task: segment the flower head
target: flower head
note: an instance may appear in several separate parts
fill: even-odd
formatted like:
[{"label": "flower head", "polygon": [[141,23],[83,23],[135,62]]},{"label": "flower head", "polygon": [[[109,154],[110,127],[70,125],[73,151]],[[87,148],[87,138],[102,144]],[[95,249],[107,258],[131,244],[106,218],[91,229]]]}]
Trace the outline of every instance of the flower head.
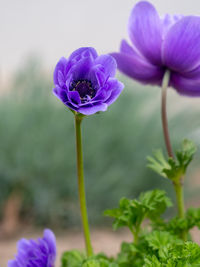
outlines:
[{"label": "flower head", "polygon": [[47,229],[44,232],[44,234],[43,238],[39,238],[35,241],[36,240],[31,240],[21,239],[18,243],[18,253],[15,258],[14,260],[10,260],[8,263],[8,267],[54,267],[56,256],[56,242],[55,237],[52,231]]},{"label": "flower head", "polygon": [[119,70],[130,77],[146,84],[156,84],[160,86],[165,70],[169,69],[171,73],[170,85],[176,89],[181,94],[191,96],[200,96],[200,17],[194,16],[173,16],[167,15],[161,19],[153,5],[145,1],[141,1],[134,7],[129,18],[128,29],[130,39],[132,44],[130,45],[124,40],[121,41],[120,53],[112,53],[117,62]]},{"label": "flower head", "polygon": [[54,73],[54,79],[55,87],[53,90],[54,94],[67,106],[71,109],[79,113],[86,115],[90,115],[100,111],[105,111],[109,105],[115,101],[123,89],[123,84],[114,78],[117,66],[114,58],[109,55],[104,55],[98,56],[94,48],[88,47],[78,49],[72,53],[68,59],[62,57],[57,64]]}]

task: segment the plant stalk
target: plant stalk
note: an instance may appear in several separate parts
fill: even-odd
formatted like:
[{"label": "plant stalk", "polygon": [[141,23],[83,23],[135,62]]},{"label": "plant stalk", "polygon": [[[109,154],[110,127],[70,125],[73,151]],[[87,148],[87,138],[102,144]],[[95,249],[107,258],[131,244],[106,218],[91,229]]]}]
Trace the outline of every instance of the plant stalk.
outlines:
[{"label": "plant stalk", "polygon": [[84,235],[85,243],[87,254],[88,257],[93,255],[93,251],[91,243],[90,233],[88,219],[86,203],[85,189],[84,180],[83,160],[82,140],[81,133],[81,126],[82,118],[77,115],[75,115],[75,120],[76,140],[76,145],[77,165],[77,171],[78,185],[79,197],[81,216],[83,229]]},{"label": "plant stalk", "polygon": [[134,233],[134,244],[137,245],[139,240],[139,236],[140,228],[136,229],[136,231]]},{"label": "plant stalk", "polygon": [[[162,90],[161,109],[161,114],[163,131],[165,143],[167,151],[169,157],[174,158],[174,156],[170,139],[169,131],[168,127],[167,110],[167,91],[170,79],[170,72],[171,71],[167,70],[166,71],[163,78],[162,85]],[[183,188],[183,177],[180,177],[180,178],[173,182],[174,189],[176,194],[176,198],[178,213],[179,218],[184,218],[185,216]],[[187,238],[187,234],[184,230],[181,235],[181,239],[186,240]]]},{"label": "plant stalk", "polygon": [[133,228],[131,225],[129,228],[133,236],[133,244],[137,245],[138,244],[139,236],[139,230],[137,231],[134,229]]},{"label": "plant stalk", "polygon": [[161,107],[162,123],[164,138],[166,147],[168,154],[168,156],[174,158],[173,152],[170,139],[168,126],[167,111],[167,89],[169,84],[170,78],[170,72],[171,71],[167,70],[166,71],[163,78],[162,87],[162,92]]},{"label": "plant stalk", "polygon": [[184,208],[183,193],[183,186],[181,184],[181,178],[180,181],[178,183],[174,182],[174,187],[176,194],[176,198],[178,209],[178,215],[180,218],[184,218]]}]

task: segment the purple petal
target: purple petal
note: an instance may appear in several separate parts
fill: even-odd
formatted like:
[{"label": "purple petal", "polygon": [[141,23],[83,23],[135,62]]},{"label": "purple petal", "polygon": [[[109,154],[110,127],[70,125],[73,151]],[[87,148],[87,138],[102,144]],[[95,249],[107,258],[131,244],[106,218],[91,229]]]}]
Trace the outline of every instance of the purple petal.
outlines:
[{"label": "purple petal", "polygon": [[88,74],[88,79],[92,82],[93,86],[97,91],[99,89],[97,88],[104,86],[104,82],[105,83],[107,78],[104,72],[104,70],[103,66],[99,65],[94,65],[91,69],[89,75]]},{"label": "purple petal", "polygon": [[53,91],[54,95],[58,98],[63,102],[64,102],[64,103],[68,101],[67,91],[62,89],[63,88],[61,88],[57,86],[53,89]]},{"label": "purple petal", "polygon": [[26,239],[22,238],[22,239],[18,241],[17,246],[18,250],[25,250],[29,248],[30,246],[30,241]]},{"label": "purple petal", "polygon": [[64,102],[65,106],[66,106],[71,109],[75,111],[77,111],[79,109],[79,105],[76,104],[68,101],[65,103]]},{"label": "purple petal", "polygon": [[161,80],[163,76],[163,70],[149,63],[140,57],[136,55],[133,55],[129,56],[128,54],[122,53],[112,53],[113,57],[116,59],[118,67],[119,70],[130,77],[144,83],[159,84],[160,84]]},{"label": "purple petal", "polygon": [[[108,97],[108,91],[107,90],[102,88],[102,89],[99,90],[96,95],[92,100],[93,101],[102,101]],[[110,93],[111,93],[110,91],[109,95],[110,97]]]},{"label": "purple petal", "polygon": [[132,11],[131,15],[129,19],[129,27],[128,25],[130,39],[131,39],[133,43],[142,54],[152,63],[161,65],[161,55],[162,33],[162,28],[161,21],[157,12],[153,5],[145,1],[142,1],[135,5]]},{"label": "purple petal", "polygon": [[137,58],[138,56],[138,60],[142,60],[141,59],[149,64],[152,65],[137,49],[137,48],[132,45],[132,46],[128,44],[129,43],[125,40],[122,40],[120,46],[120,52],[123,53],[130,55],[128,56],[133,56]]},{"label": "purple petal", "polygon": [[61,82],[61,83],[63,82],[63,78],[64,78],[68,70],[69,70],[70,64],[69,65],[67,59],[63,58],[65,57],[62,57],[57,64],[54,71],[54,81],[55,85],[58,85],[63,86],[59,83]]},{"label": "purple petal", "polygon": [[58,83],[61,87],[62,86],[65,84],[65,79],[63,74],[59,69],[58,72],[57,77]]},{"label": "purple petal", "polygon": [[135,48],[134,48],[128,44],[126,40],[122,40],[121,43],[120,47],[120,51],[121,53],[125,53],[131,55],[135,55],[135,56],[137,55],[138,57],[138,52],[136,52]]},{"label": "purple petal", "polygon": [[76,91],[69,91],[68,94],[69,100],[71,100],[71,102],[77,104],[77,105],[81,103],[80,97],[78,92]]},{"label": "purple petal", "polygon": [[83,114],[86,115],[91,115],[97,112],[102,111],[106,111],[108,106],[106,105],[108,104],[102,103],[98,103],[96,104],[88,104],[79,108],[78,111],[78,112]]},{"label": "purple petal", "polygon": [[174,15],[166,14],[162,20],[161,18],[162,25],[163,39],[164,39],[167,33],[172,26],[181,19],[183,18],[183,15]]},{"label": "purple petal", "polygon": [[49,248],[48,252],[52,255],[51,259],[52,263],[55,261],[56,255],[56,239],[54,234],[51,230],[47,229],[45,229],[44,234],[44,238],[43,238],[47,245],[48,245],[48,250]]},{"label": "purple petal", "polygon": [[200,77],[200,66],[197,67],[191,71],[182,73],[181,75],[186,78],[197,79],[199,79]]},{"label": "purple petal", "polygon": [[171,81],[171,85],[176,89],[179,94],[188,96],[193,97],[200,96],[200,78],[199,80],[189,79],[185,78],[180,75],[176,74],[172,74]]},{"label": "purple petal", "polygon": [[96,57],[98,56],[96,50],[94,48],[90,47],[82,47],[76,50],[70,55],[69,60],[74,60],[78,61],[83,58],[88,57],[90,57],[92,59],[98,58]]},{"label": "purple petal", "polygon": [[116,61],[115,60],[112,56],[108,55],[103,55],[99,56],[95,61],[95,64],[99,64],[103,67],[103,71],[106,77],[111,76],[109,77],[114,77],[116,73],[117,65]]},{"label": "purple petal", "polygon": [[9,260],[8,263],[8,267],[20,267],[20,265],[18,265],[18,263],[14,260]]},{"label": "purple petal", "polygon": [[109,90],[111,90],[111,94],[110,95],[105,102],[107,105],[111,105],[118,97],[122,91],[124,87],[124,85],[116,79],[109,79],[107,83]]},{"label": "purple petal", "polygon": [[165,65],[171,69],[180,72],[186,72],[190,71],[199,65],[200,57],[200,18],[193,16],[189,16],[183,18],[175,24],[171,28],[167,34],[163,46],[163,60]]},{"label": "purple petal", "polygon": [[93,63],[90,57],[87,57],[82,59],[78,62],[70,69],[69,76],[71,76],[74,81],[76,81],[82,79],[88,79],[88,76]]}]

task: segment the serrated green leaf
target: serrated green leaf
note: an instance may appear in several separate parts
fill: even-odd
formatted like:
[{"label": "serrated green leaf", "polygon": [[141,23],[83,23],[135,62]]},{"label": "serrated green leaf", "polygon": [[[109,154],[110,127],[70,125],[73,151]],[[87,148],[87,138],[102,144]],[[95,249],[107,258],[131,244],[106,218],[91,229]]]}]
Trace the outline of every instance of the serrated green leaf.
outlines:
[{"label": "serrated green leaf", "polygon": [[196,264],[200,264],[200,249],[199,245],[193,242],[189,242],[189,241],[182,244],[178,245],[171,249],[170,253],[171,255],[171,259],[172,257],[175,263],[176,261],[177,265],[178,266],[189,266],[193,267],[194,266],[199,266]]},{"label": "serrated green leaf", "polygon": [[153,155],[155,157],[149,157],[147,158],[148,162],[149,162],[147,166],[162,176],[171,180],[175,181],[181,178],[181,176],[184,176],[186,172],[187,168],[189,164],[192,160],[195,152],[196,152],[196,148],[195,144],[191,141],[190,141],[186,139],[182,141],[181,150],[176,151],[176,158],[171,158],[165,159],[161,150],[157,150]]},{"label": "serrated green leaf", "polygon": [[169,247],[170,249],[172,245],[182,243],[181,239],[180,241],[176,236],[174,236],[168,232],[164,231],[153,231],[153,232],[146,236],[145,238],[148,243],[149,247],[158,252],[159,258],[163,259],[167,259],[169,256]]},{"label": "serrated green leaf", "polygon": [[105,216],[114,217],[114,218],[120,216],[120,212],[117,208],[115,209],[105,210],[104,213]]},{"label": "serrated green leaf", "polygon": [[99,261],[95,259],[90,259],[88,260],[87,260],[80,266],[85,267],[101,267]]},{"label": "serrated green leaf", "polygon": [[64,252],[61,259],[61,267],[77,267],[81,266],[82,263],[85,257],[84,254],[77,250],[73,250],[65,252]]},{"label": "serrated green leaf", "polygon": [[188,224],[190,227],[190,229],[195,226],[197,226],[200,230],[200,208],[189,208],[186,213],[186,218],[188,222]]},{"label": "serrated green leaf", "polygon": [[159,261],[155,255],[151,256],[153,257],[149,257],[145,258],[145,263],[144,267],[162,267],[162,265],[160,261]]},{"label": "serrated green leaf", "polygon": [[140,231],[140,227],[145,218],[149,218],[151,221],[160,220],[161,214],[165,212],[166,208],[172,206],[171,200],[166,196],[166,192],[162,190],[153,190],[147,192],[140,195],[138,200],[136,199],[132,200],[124,198],[121,199],[119,203],[119,207],[112,210],[108,210],[103,214],[114,218],[113,227],[114,230],[125,226],[129,228],[133,235],[138,237]]},{"label": "serrated green leaf", "polygon": [[165,169],[169,169],[170,167],[170,166],[166,160],[163,154],[162,150],[155,150],[153,154],[153,157],[149,156],[147,158],[148,162],[147,167],[148,167],[157,173],[165,178],[167,178],[166,174],[162,171]]},{"label": "serrated green leaf", "polygon": [[95,255],[94,258],[90,258],[85,260],[81,266],[82,267],[117,267],[119,266],[115,263],[109,261],[109,260],[102,258],[95,258]]},{"label": "serrated green leaf", "polygon": [[180,235],[184,230],[187,234],[194,226],[197,226],[200,230],[200,208],[189,208],[186,212],[184,218],[175,217],[166,222],[162,220],[155,221],[153,225],[154,229],[158,229],[172,233],[173,235],[180,236]]},{"label": "serrated green leaf", "polygon": [[184,166],[184,171],[186,171],[186,169],[193,158],[193,156],[195,153],[197,149],[196,145],[191,141],[186,139],[182,141],[182,148],[181,150],[176,152],[176,154],[178,161],[180,165]]},{"label": "serrated green leaf", "polygon": [[142,193],[139,198],[144,207],[145,205],[147,212],[147,217],[153,220],[158,218],[162,213],[164,213],[167,207],[171,207],[172,205],[172,203],[170,199],[166,196],[166,192],[162,190],[156,190],[146,192],[145,194]]}]

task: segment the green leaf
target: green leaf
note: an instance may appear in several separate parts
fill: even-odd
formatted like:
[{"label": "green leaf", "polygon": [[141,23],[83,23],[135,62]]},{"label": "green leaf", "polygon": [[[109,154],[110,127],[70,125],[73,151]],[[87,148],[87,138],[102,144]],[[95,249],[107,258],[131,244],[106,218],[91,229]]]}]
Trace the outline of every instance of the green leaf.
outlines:
[{"label": "green leaf", "polygon": [[192,160],[194,155],[196,152],[197,148],[195,144],[191,141],[186,139],[184,139],[182,143],[182,148],[181,150],[176,152],[176,156],[178,161],[180,165],[184,167],[184,174],[189,164]]},{"label": "green leaf", "polygon": [[134,204],[134,200],[130,200],[125,198],[122,198],[119,203],[119,208],[114,209],[110,210],[106,210],[104,213],[104,215],[112,217],[116,218],[115,219],[113,223],[113,226],[114,230],[115,230],[123,226],[126,226],[130,227],[135,224],[137,213],[138,212],[136,207]]},{"label": "green leaf", "polygon": [[117,262],[118,263],[120,267],[132,267],[134,262],[134,267],[144,266],[143,265],[143,257],[141,256],[141,252],[137,245],[133,244],[134,243],[129,243],[123,242],[121,245],[121,250],[119,254],[118,253]]},{"label": "green leaf", "polygon": [[153,224],[154,229],[158,229],[162,230],[167,231],[173,234],[173,235],[180,236],[180,235],[183,231],[187,232],[195,226],[197,226],[200,230],[200,208],[190,208],[186,211],[185,218],[181,218],[177,217],[177,216],[171,219],[167,222],[166,222],[162,220],[154,221],[154,226]]},{"label": "green leaf", "polygon": [[102,258],[95,258],[95,256],[92,258],[88,258],[90,259],[85,260],[81,266],[82,267],[117,267],[119,266],[115,263],[109,261],[109,260]]},{"label": "green leaf", "polygon": [[172,203],[170,199],[166,196],[166,192],[162,190],[154,189],[156,190],[146,192],[146,193],[140,195],[139,199],[143,205],[146,209],[147,213],[146,212],[146,217],[154,221],[160,218],[160,215],[164,213],[167,207],[171,207],[172,205]]},{"label": "green leaf", "polygon": [[172,206],[171,200],[166,196],[166,192],[162,190],[152,190],[154,191],[149,191],[140,195],[138,199],[130,200],[131,199],[122,198],[119,203],[119,207],[111,210],[107,210],[103,213],[107,216],[114,217],[113,228],[115,230],[121,227],[128,227],[134,236],[139,234],[140,227],[145,218],[149,218],[152,221],[156,221],[160,219],[161,214],[165,212],[166,208]]},{"label": "green leaf", "polygon": [[159,258],[163,258],[165,259],[169,257],[169,249],[172,245],[181,243],[183,242],[176,237],[168,232],[164,231],[153,231],[153,232],[146,236],[145,238],[148,243],[149,247],[151,247],[153,250],[158,252]]},{"label": "green leaf", "polygon": [[171,255],[171,257],[175,263],[177,263],[176,267],[177,266],[181,267],[182,266],[192,266],[190,267],[199,266],[200,264],[200,249],[199,245],[193,242],[185,242],[185,243],[178,245],[171,249],[170,253]]},{"label": "green leaf", "polygon": [[82,267],[100,267],[100,264],[98,260],[94,259],[88,259],[90,260],[86,260],[82,265]]},{"label": "green leaf", "polygon": [[61,259],[61,267],[77,267],[81,266],[82,263],[85,257],[84,254],[77,250],[73,250],[65,252],[64,252]]},{"label": "green leaf", "polygon": [[188,224],[190,227],[190,229],[195,226],[197,226],[200,230],[200,208],[189,208],[186,213],[186,218],[188,222]]},{"label": "green leaf", "polygon": [[149,156],[147,158],[148,162],[147,167],[148,167],[160,175],[166,178],[167,178],[166,173],[162,170],[166,169],[169,169],[170,167],[169,163],[166,160],[163,154],[162,150],[157,150],[153,152],[153,157]]},{"label": "green leaf", "polygon": [[82,267],[100,267],[100,264],[98,260],[94,259],[88,259],[90,260],[86,260],[82,265]]},{"label": "green leaf", "polygon": [[193,142],[186,139],[182,142],[181,150],[176,151],[176,158],[172,158],[170,157],[166,160],[161,150],[157,150],[154,154],[153,153],[154,157],[149,157],[147,158],[148,162],[149,162],[147,166],[162,176],[169,179],[174,181],[180,179],[180,177],[185,175],[188,166],[190,162],[191,162],[196,151],[196,147],[194,143]]},{"label": "green leaf", "polygon": [[151,256],[153,257],[148,257],[145,259],[145,263],[144,267],[162,267],[162,265],[160,261],[159,261],[155,255]]}]

